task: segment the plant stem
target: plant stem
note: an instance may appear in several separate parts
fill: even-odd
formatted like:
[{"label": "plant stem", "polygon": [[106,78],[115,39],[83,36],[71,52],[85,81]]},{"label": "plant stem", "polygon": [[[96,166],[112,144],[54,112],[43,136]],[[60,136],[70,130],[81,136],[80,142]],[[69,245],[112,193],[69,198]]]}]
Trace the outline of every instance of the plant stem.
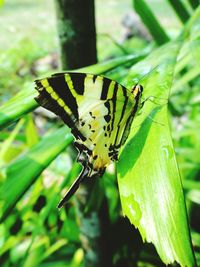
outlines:
[{"label": "plant stem", "polygon": [[78,0],[56,0],[57,20],[57,25],[60,44],[62,65],[64,69],[74,69],[79,68],[96,63],[97,62],[96,43],[95,17],[94,12],[94,0],[84,0],[86,1]]}]

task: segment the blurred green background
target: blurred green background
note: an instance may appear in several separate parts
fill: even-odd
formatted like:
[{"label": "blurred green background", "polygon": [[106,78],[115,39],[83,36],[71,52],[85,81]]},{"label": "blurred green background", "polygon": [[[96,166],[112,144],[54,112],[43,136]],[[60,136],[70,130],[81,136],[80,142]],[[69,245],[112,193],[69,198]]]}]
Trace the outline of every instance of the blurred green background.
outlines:
[{"label": "blurred green background", "polygon": [[[30,94],[34,86],[33,81],[39,77],[44,77],[62,70],[60,59],[60,51],[56,23],[56,14],[53,0],[6,0],[0,4],[0,103],[3,107],[0,111],[0,117],[4,119],[4,115],[11,106],[14,115],[16,107],[16,113],[5,127],[0,131],[0,193],[1,222],[0,229],[0,266],[18,266],[33,267],[90,266],[84,263],[84,254],[85,250],[82,229],[80,225],[81,216],[76,197],[72,198],[65,208],[59,211],[57,205],[61,197],[80,171],[80,167],[76,162],[76,152],[71,144],[72,138],[68,130],[61,127],[62,123],[55,115],[40,108],[36,109],[31,113],[27,112],[35,108],[33,103],[31,108],[24,111],[24,114],[17,111],[21,99],[33,99],[35,93]],[[193,16],[198,10],[199,1],[177,1],[183,3],[183,10],[179,7],[175,10],[172,1],[151,0],[146,2],[169,40],[174,40],[186,26],[190,19],[190,39],[186,37],[182,39],[182,47],[178,57],[174,72],[174,81],[172,87],[168,112],[171,128],[171,134],[181,175],[192,239],[192,243],[198,264],[200,264],[200,184],[199,180],[200,174],[200,63],[200,20],[198,15],[194,23]],[[160,33],[151,20],[145,25],[141,20],[144,9],[136,1],[124,0],[95,0],[98,61],[103,63],[111,59],[112,68],[106,67],[103,73],[119,82],[123,82],[132,65],[145,58],[168,40],[163,37],[159,39]],[[109,233],[109,240],[102,236],[109,244],[109,256],[112,260],[113,266],[140,266],[164,266],[152,244],[143,244],[140,234],[130,223],[127,218],[123,217],[117,184],[116,175],[112,168],[99,181],[99,199],[105,197],[106,203],[107,215],[102,214]],[[23,95],[13,102],[6,102],[21,91]],[[123,63],[116,64],[112,60],[124,58]],[[125,57],[132,55],[137,59],[130,61]],[[149,32],[152,26],[155,31],[153,37]],[[91,194],[91,200],[95,197]]]}]

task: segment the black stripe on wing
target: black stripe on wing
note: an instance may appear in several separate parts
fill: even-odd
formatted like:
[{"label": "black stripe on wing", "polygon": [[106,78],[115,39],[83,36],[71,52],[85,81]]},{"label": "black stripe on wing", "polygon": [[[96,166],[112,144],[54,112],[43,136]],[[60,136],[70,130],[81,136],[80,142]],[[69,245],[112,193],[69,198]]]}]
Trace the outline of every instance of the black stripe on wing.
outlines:
[{"label": "black stripe on wing", "polygon": [[119,146],[122,146],[125,142],[130,132],[132,122],[138,109],[139,99],[140,96],[139,93],[135,99],[136,102],[135,103],[133,110],[131,114],[127,120],[124,130],[121,140],[119,144]]},{"label": "black stripe on wing", "polygon": [[74,138],[80,139],[83,141],[87,140],[86,139],[83,135],[76,127],[75,120],[77,119],[73,118],[73,115],[69,115],[64,109],[64,108],[60,106],[56,100],[51,97],[51,96],[42,85],[40,81],[38,80],[35,81],[36,85],[36,90],[37,90],[39,94],[35,99],[38,103],[38,104],[47,109],[53,112],[61,118],[71,129],[72,134],[76,137]]},{"label": "black stripe on wing", "polygon": [[[86,73],[67,72],[62,72],[64,73],[56,73],[52,75],[52,78],[61,77],[65,77],[65,75],[69,75],[72,81],[74,89],[77,93],[78,94],[83,95],[84,93],[84,87],[85,87],[84,85],[85,79],[87,75]],[[95,80],[97,76],[98,75],[93,75],[93,80]]]},{"label": "black stripe on wing", "polygon": [[67,83],[65,80],[65,76],[63,75],[59,76],[56,76],[48,79],[48,82],[49,84],[58,95],[65,103],[73,113],[77,120],[79,119],[77,102],[76,101],[75,97],[73,96]]},{"label": "black stripe on wing", "polygon": [[84,95],[84,91],[85,85],[84,86],[85,79],[87,75],[88,74],[80,73],[67,73],[69,74],[72,81],[73,85],[74,88],[77,93],[77,94]]},{"label": "black stripe on wing", "polygon": [[111,125],[111,131],[113,131],[115,118],[116,107],[117,95],[118,85],[119,84],[115,83],[113,95],[112,99],[113,105],[112,116],[113,114]]},{"label": "black stripe on wing", "polygon": [[[125,114],[126,109],[128,101],[128,96],[127,98],[126,90],[123,90],[124,98],[124,103],[121,114],[117,127],[116,137],[115,138],[114,145],[117,146],[118,135],[120,130],[121,125],[120,125],[123,118]],[[122,126],[123,128],[123,125]]]},{"label": "black stripe on wing", "polygon": [[[114,86],[117,85],[121,85],[123,92],[127,90],[124,86],[108,78],[101,75],[97,75],[86,73],[67,72],[62,72],[64,73],[56,73],[52,75],[52,78],[61,77],[67,75],[69,75],[72,81],[74,89],[77,93],[77,94],[84,95],[85,83],[85,78],[88,76],[92,77],[94,84],[98,76],[102,77],[103,79],[103,83],[100,100],[106,100],[109,92],[109,90],[114,90]],[[112,88],[109,88],[111,83],[112,81],[114,84]],[[121,90],[121,88],[117,88],[120,90]],[[112,95],[112,92],[109,93]]]},{"label": "black stripe on wing", "polygon": [[[69,114],[67,114],[65,110],[58,104],[56,100],[54,100],[48,92],[42,86],[40,82],[41,81],[36,81],[36,89],[38,90],[39,94],[35,99],[41,106],[53,112],[57,115],[61,117],[64,122],[70,127],[73,127],[74,124],[73,119]],[[40,87],[40,91],[39,89]],[[42,91],[41,89],[42,87]]]},{"label": "black stripe on wing", "polygon": [[101,100],[106,100],[107,98],[108,91],[110,84],[112,81],[112,80],[105,78],[103,80],[103,85],[101,95]]}]

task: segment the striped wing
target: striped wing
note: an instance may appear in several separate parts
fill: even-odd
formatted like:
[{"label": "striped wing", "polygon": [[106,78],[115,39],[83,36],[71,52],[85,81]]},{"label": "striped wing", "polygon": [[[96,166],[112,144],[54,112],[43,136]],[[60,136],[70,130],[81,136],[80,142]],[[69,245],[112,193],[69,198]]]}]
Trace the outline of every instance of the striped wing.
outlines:
[{"label": "striped wing", "polygon": [[75,144],[79,151],[78,161],[81,162],[84,168],[68,195],[60,206],[77,190],[79,182],[86,177],[90,177],[98,175],[102,175],[107,165],[112,161],[117,160],[118,152],[119,148],[125,141],[128,135],[131,122],[138,108],[139,99],[140,95],[133,94],[124,87],[116,82],[104,77],[96,75],[79,73],[65,73],[63,74],[56,74],[48,78],[36,80],[36,88],[39,94],[36,100],[40,105],[52,111],[61,117],[62,120],[70,127],[72,132],[76,139]]}]

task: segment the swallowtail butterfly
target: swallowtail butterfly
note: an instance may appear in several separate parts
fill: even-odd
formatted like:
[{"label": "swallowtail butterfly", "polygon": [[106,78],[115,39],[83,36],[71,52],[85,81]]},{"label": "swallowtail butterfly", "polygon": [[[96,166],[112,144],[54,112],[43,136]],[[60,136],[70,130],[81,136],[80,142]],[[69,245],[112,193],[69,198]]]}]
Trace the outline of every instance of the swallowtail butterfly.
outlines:
[{"label": "swallowtail butterfly", "polygon": [[42,106],[58,115],[71,129],[71,131],[75,138],[75,146],[80,151],[77,159],[83,166],[82,171],[58,206],[62,207],[77,190],[81,181],[89,177],[102,176],[106,167],[113,161],[118,160],[118,153],[120,148],[125,142],[129,134],[132,121],[137,112],[142,106],[141,98],[143,89],[141,85],[135,85],[130,91],[118,83],[105,77],[97,75],[68,72],[70,73],[55,74],[47,78],[36,80],[36,88],[39,94],[35,99]]}]

